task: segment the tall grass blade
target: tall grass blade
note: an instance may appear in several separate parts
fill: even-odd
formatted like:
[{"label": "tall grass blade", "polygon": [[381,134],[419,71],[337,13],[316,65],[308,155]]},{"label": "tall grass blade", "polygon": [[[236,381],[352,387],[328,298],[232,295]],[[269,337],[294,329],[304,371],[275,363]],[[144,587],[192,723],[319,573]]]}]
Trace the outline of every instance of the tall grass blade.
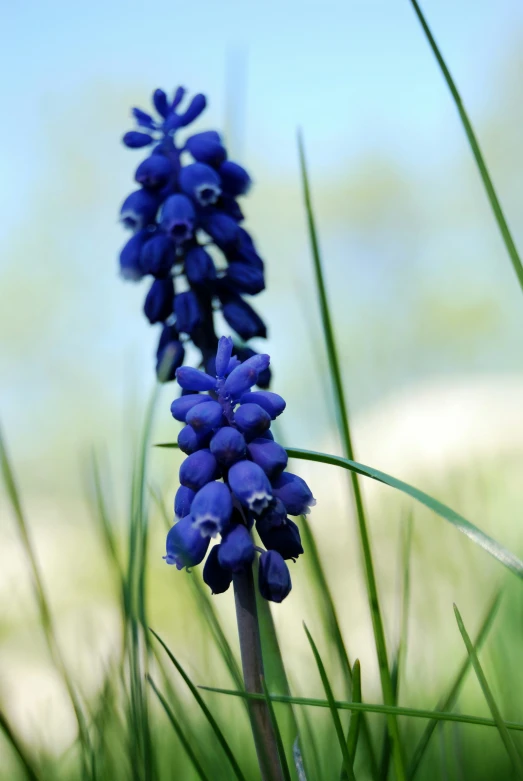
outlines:
[{"label": "tall grass blade", "polygon": [[0,730],[18,758],[25,772],[27,778],[31,781],[40,781],[40,776],[34,766],[32,761],[29,757],[27,752],[11,728],[4,714],[0,710]]},{"label": "tall grass blade", "polygon": [[291,778],[281,734],[274,710],[273,704],[268,694],[267,686],[265,680],[262,675],[261,682],[263,690],[275,736],[283,775],[285,781],[291,781]]},{"label": "tall grass blade", "polygon": [[523,289],[523,267],[522,262],[505,217],[480,147],[470,120],[453,78],[449,70],[417,1],[411,0],[412,5],[453,98],[482,180],[493,212],[521,288]]},{"label": "tall grass blade", "polygon": [[[197,689],[167,646],[157,633],[150,629],[152,633],[166,652],[169,658],[185,682],[210,725],[218,741],[222,747],[232,767],[234,774],[239,781],[246,781],[245,777],[242,772],[234,755],[223,733]],[[261,699],[265,699],[264,695],[260,695]]]},{"label": "tall grass blade", "polygon": [[449,507],[420,490],[383,472],[351,460],[340,457],[317,452],[293,448],[285,448],[290,457],[334,465],[366,476],[397,489],[412,497],[452,524],[457,529],[499,561],[519,577],[523,579],[523,562],[499,543],[490,537]]},{"label": "tall grass blade", "polygon": [[[439,700],[435,707],[435,711],[450,711],[455,705],[463,683],[471,665],[471,658],[469,654],[461,666],[450,688],[444,697]],[[425,754],[427,748],[438,722],[435,720],[428,723],[415,749],[408,767],[408,781],[413,781],[417,770]],[[482,623],[474,644],[477,653],[485,641],[492,626],[501,601],[501,592],[499,592],[492,601]]]},{"label": "tall grass blade", "polygon": [[157,696],[170,722],[176,733],[178,738],[184,749],[201,781],[211,781],[203,769],[190,743],[185,736],[181,727],[177,719],[165,698],[163,696],[150,676],[148,674],[147,679],[151,687]]},{"label": "tall grass blade", "polygon": [[456,605],[454,605],[454,610],[459,629],[468,652],[473,667],[492,715],[501,738],[512,763],[515,774],[520,780],[523,779],[523,764],[517,750],[512,738],[502,717],[497,704],[488,683],[471,640],[465,628],[462,618]]},{"label": "tall grass blade", "polygon": [[[351,714],[347,739],[347,749],[353,765],[354,765],[360,729],[364,713],[360,712],[355,712]],[[362,703],[361,676],[360,661],[357,659],[354,664],[352,675],[353,684],[352,701],[358,703]],[[346,781],[347,777],[342,771],[341,777],[342,781]]]},{"label": "tall grass blade", "polygon": [[351,758],[345,739],[342,726],[326,671],[317,648],[311,635],[304,623],[304,628],[313,653],[327,698],[328,706],[330,710],[341,751],[343,760],[343,767],[348,781],[356,781],[353,770]]}]

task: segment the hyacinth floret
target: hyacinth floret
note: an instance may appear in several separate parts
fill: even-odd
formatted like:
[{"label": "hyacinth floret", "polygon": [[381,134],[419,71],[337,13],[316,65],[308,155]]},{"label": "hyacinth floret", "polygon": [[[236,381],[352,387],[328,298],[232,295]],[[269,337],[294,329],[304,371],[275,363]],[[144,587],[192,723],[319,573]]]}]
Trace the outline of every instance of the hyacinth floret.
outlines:
[{"label": "hyacinth floret", "polygon": [[[174,400],[171,406],[172,417],[184,424],[178,438],[179,446],[187,455],[180,468],[180,485],[175,498],[175,523],[167,537],[165,560],[179,569],[195,566],[203,561],[211,538],[222,538],[211,548],[204,566],[203,578],[214,594],[228,590],[235,573],[251,566],[257,552],[260,556],[258,585],[261,596],[278,603],[288,595],[292,587],[287,560],[296,560],[303,552],[298,525],[286,516],[307,514],[316,501],[303,478],[287,471],[287,453],[274,439],[270,426],[286,407],[284,399],[274,392],[251,389],[259,383],[260,374],[268,370],[271,358],[264,354],[251,355],[242,361],[233,354],[234,345],[231,337],[221,337],[212,363],[216,375],[185,366],[177,368],[176,377],[185,394]],[[265,549],[256,545],[251,532],[253,525]]]},{"label": "hyacinth floret", "polygon": [[[214,311],[221,309],[224,319],[242,340],[234,349],[241,361],[256,354],[245,343],[251,338],[267,336],[265,324],[243,296],[260,293],[265,288],[264,265],[249,234],[241,225],[244,218],[237,199],[246,194],[251,184],[250,176],[242,166],[230,160],[220,135],[215,130],[199,132],[180,140],[180,133],[199,117],[206,107],[206,97],[196,94],[183,109],[185,89],[179,86],[171,100],[163,90],[157,89],[152,96],[154,112],[150,114],[138,108],[131,111],[139,129],[126,132],[122,142],[131,149],[149,149],[149,156],[138,165],[134,175],[138,188],[124,200],[120,212],[121,223],[134,233],[120,253],[120,271],[124,279],[136,281],[149,276],[151,284],[145,300],[144,312],[150,323],[161,327],[157,351],[156,371],[160,381],[174,380],[177,369],[184,363],[186,341],[191,340],[201,352],[202,365],[208,372],[214,373],[213,362],[218,343],[214,327]],[[268,387],[270,375],[268,368],[258,374],[258,387]]]}]

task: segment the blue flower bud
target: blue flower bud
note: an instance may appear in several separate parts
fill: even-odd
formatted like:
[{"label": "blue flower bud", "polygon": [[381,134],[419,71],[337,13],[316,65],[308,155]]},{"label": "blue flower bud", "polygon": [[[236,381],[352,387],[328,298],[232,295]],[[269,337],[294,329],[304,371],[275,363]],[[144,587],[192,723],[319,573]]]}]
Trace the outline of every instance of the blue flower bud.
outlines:
[{"label": "blue flower bud", "polygon": [[219,171],[222,182],[223,188],[226,193],[235,197],[246,193],[252,183],[250,177],[245,169],[239,165],[231,161],[227,160],[220,166]]},{"label": "blue flower bud", "polygon": [[119,258],[120,274],[124,280],[137,281],[143,277],[143,271],[141,263],[141,253],[145,244],[150,237],[149,231],[145,230],[141,230],[132,236],[122,249]]},{"label": "blue flower bud", "polygon": [[214,536],[225,529],[231,516],[233,507],[231,493],[228,486],[222,482],[212,481],[203,486],[197,493],[191,505],[191,513],[195,525],[203,536]]},{"label": "blue flower bud", "polygon": [[206,560],[203,570],[203,580],[211,590],[212,594],[224,593],[229,587],[232,581],[232,572],[223,568],[219,562],[219,552],[221,545],[219,544],[213,546]]},{"label": "blue flower bud", "polygon": [[180,483],[193,490],[197,491],[209,482],[214,479],[217,473],[217,461],[208,449],[202,449],[188,456],[181,465],[179,472]]},{"label": "blue flower bud", "polygon": [[186,92],[185,88],[180,86],[176,90],[170,107],[171,111],[174,111],[184,98]]},{"label": "blue flower bud", "polygon": [[227,467],[240,460],[245,458],[246,452],[246,444],[245,439],[241,433],[236,429],[229,426],[224,426],[215,433],[210,443],[210,450],[220,463]]},{"label": "blue flower bud", "polygon": [[254,438],[270,427],[271,419],[269,415],[263,408],[256,404],[252,403],[244,403],[234,412],[234,419],[237,426],[247,437]]},{"label": "blue flower bud", "polygon": [[[187,413],[195,406],[203,403],[212,401],[211,397],[207,395],[194,394],[192,395],[185,395],[178,398],[173,401],[170,408],[172,414],[175,419],[181,422],[186,422]],[[198,372],[199,375],[208,376],[194,369],[193,371]],[[191,367],[184,367],[185,370]]]},{"label": "blue flower bud", "polygon": [[[258,387],[265,389],[269,387],[271,380],[271,372],[270,368],[266,368],[266,369],[259,371],[257,382]],[[255,351],[248,347],[242,347],[237,349],[237,354],[240,360],[243,361],[258,354]]]},{"label": "blue flower bud", "polygon": [[176,325],[179,331],[190,335],[201,322],[201,314],[200,307],[197,296],[193,291],[190,290],[176,295],[174,302],[174,311],[176,318]]},{"label": "blue flower bud", "polygon": [[244,215],[237,201],[232,197],[222,193],[218,203],[219,209],[228,215],[238,223],[244,221]]},{"label": "blue flower bud", "polygon": [[285,472],[273,481],[273,491],[275,496],[281,499],[286,508],[288,513],[295,516],[309,513],[311,508],[316,502],[306,482],[300,477],[291,473]]},{"label": "blue flower bud", "polygon": [[288,567],[282,557],[277,551],[269,550],[261,554],[259,561],[258,583],[260,593],[266,600],[281,603],[290,592],[292,588],[292,584]]},{"label": "blue flower bud", "polygon": [[277,443],[273,441],[261,438],[256,438],[249,443],[248,448],[249,453],[254,463],[257,463],[271,480],[282,472],[286,468],[288,460],[287,454],[284,448]]},{"label": "blue flower bud", "polygon": [[205,131],[189,137],[186,141],[185,146],[195,160],[213,166],[218,166],[226,159],[226,151],[217,132],[213,131]]},{"label": "blue flower bud", "polygon": [[193,523],[193,519],[189,514],[175,524],[170,530],[167,536],[166,547],[166,555],[164,558],[169,565],[175,564],[178,570],[195,566],[201,563],[206,554],[209,543],[209,539],[203,537]]},{"label": "blue flower bud", "polygon": [[231,263],[228,268],[224,278],[229,286],[235,291],[252,295],[259,293],[265,289],[265,283],[263,270],[241,263]]},{"label": "blue flower bud", "polygon": [[283,559],[296,559],[300,555],[304,553],[298,527],[292,520],[288,519],[286,523],[268,528],[263,524],[257,524],[257,531],[264,546],[269,550],[275,550],[281,555]]},{"label": "blue flower bud", "polygon": [[135,231],[142,229],[154,222],[158,208],[158,200],[153,194],[146,190],[142,189],[133,192],[126,198],[121,207],[120,212],[120,221],[127,227]]},{"label": "blue flower bud", "polygon": [[244,460],[236,463],[230,468],[227,478],[231,489],[243,506],[258,514],[264,510],[268,505],[272,497],[272,489],[268,478],[260,467],[252,462]]},{"label": "blue flower bud", "polygon": [[179,126],[184,127],[193,122],[204,110],[206,106],[206,97],[202,94],[196,94],[193,98],[184,114],[180,115],[179,120]]},{"label": "blue flower bud", "polygon": [[191,425],[194,430],[200,434],[207,434],[220,425],[223,415],[223,410],[221,405],[217,401],[211,400],[210,402],[194,406],[188,412],[186,418],[187,423]]},{"label": "blue flower bud", "polygon": [[251,351],[252,354],[247,357],[242,358],[242,365],[252,367],[259,373],[265,371],[269,367],[270,363],[270,356],[267,354],[261,354]]},{"label": "blue flower bud", "polygon": [[203,391],[214,390],[216,385],[216,379],[198,370],[191,367],[181,367],[176,373],[176,377],[179,384],[183,389],[191,391]]},{"label": "blue flower bud", "polygon": [[250,235],[243,228],[239,228],[238,233],[237,242],[234,246],[225,248],[225,252],[227,259],[231,262],[237,261],[262,270],[263,272],[264,266],[263,261],[257,252],[253,241]]},{"label": "blue flower bud", "polygon": [[183,363],[185,352],[183,345],[179,340],[179,335],[177,329],[173,326],[166,325],[162,330],[156,354],[157,359],[156,370],[159,382],[166,382],[174,380],[176,371]]},{"label": "blue flower bud", "polygon": [[195,213],[194,207],[191,201],[187,196],[180,194],[175,194],[168,197],[164,203],[161,211],[160,220],[160,226],[177,244],[181,244],[186,241],[192,238],[194,229]]},{"label": "blue flower bud", "polygon": [[130,131],[125,133],[122,140],[125,145],[130,148],[141,148],[145,146],[150,145],[153,141],[152,136],[147,133],[145,133],[138,131]]},{"label": "blue flower bud", "polygon": [[279,498],[273,498],[269,505],[257,519],[256,524],[257,529],[260,535],[275,527],[279,527],[287,522],[287,510]]},{"label": "blue flower bud", "polygon": [[193,490],[185,486],[179,486],[175,496],[174,507],[175,514],[178,519],[182,518],[190,514],[190,509],[194,498],[196,494]]},{"label": "blue flower bud", "polygon": [[223,248],[236,242],[238,235],[239,227],[233,218],[222,212],[217,211],[201,220],[204,229],[213,239],[216,244],[221,248]]},{"label": "blue flower bud", "polygon": [[230,360],[229,361],[226,372],[225,371],[225,376],[228,376],[236,367],[240,365],[241,362],[237,356],[232,356]]},{"label": "blue flower bud", "polygon": [[182,191],[195,200],[202,206],[207,206],[215,204],[221,192],[221,187],[220,178],[214,169],[203,163],[196,162],[183,167],[179,176],[179,184]]},{"label": "blue flower bud", "polygon": [[155,124],[152,116],[138,108],[134,107],[132,110],[132,113],[137,122],[139,126],[145,127],[151,129],[155,130]]},{"label": "blue flower bud", "polygon": [[209,438],[206,433],[198,432],[190,425],[185,425],[180,431],[178,435],[177,440],[180,450],[186,454],[189,455],[205,447],[208,447],[209,442]]},{"label": "blue flower bud", "polygon": [[172,313],[174,296],[174,285],[171,277],[166,279],[156,279],[153,283],[147,295],[144,305],[144,312],[150,323],[152,324],[165,321]]},{"label": "blue flower bud", "polygon": [[247,341],[252,338],[259,336],[266,338],[267,334],[267,330],[265,325],[261,319],[249,304],[242,299],[239,295],[231,293],[229,296],[223,297],[223,305],[222,309],[224,318],[233,330],[236,331],[243,340]]},{"label": "blue flower bud", "polygon": [[216,269],[211,255],[202,247],[198,246],[188,251],[185,257],[184,266],[186,276],[191,285],[200,285],[216,279]]},{"label": "blue flower bud", "polygon": [[171,163],[168,158],[161,154],[153,154],[141,163],[138,167],[135,174],[135,180],[143,187],[149,189],[154,190],[164,187],[167,183],[172,174],[173,168]]},{"label": "blue flower bud", "polygon": [[261,438],[269,440],[274,441],[274,436],[271,430],[267,429],[266,431],[262,432],[259,436],[259,438]]},{"label": "blue flower bud", "polygon": [[232,352],[234,345],[231,337],[222,336],[219,340],[216,354],[215,365],[216,376],[222,378],[226,376],[227,371],[232,354]]},{"label": "blue flower bud", "polygon": [[250,534],[246,527],[242,525],[236,525],[226,532],[222,540],[218,554],[218,561],[223,568],[230,570],[235,573],[240,572],[246,567],[251,565],[254,558],[255,552],[254,544]]},{"label": "blue flower bud", "polygon": [[153,275],[155,277],[159,278],[168,276],[176,259],[174,246],[172,241],[164,234],[158,232],[150,238],[143,247],[140,260],[144,273]]},{"label": "blue flower bud", "polygon": [[156,89],[154,93],[152,98],[154,106],[160,115],[164,118],[166,117],[169,111],[169,107],[166,93],[160,89]]},{"label": "blue flower bud", "polygon": [[234,399],[240,397],[249,388],[256,384],[258,373],[257,369],[251,365],[240,364],[231,371],[226,380],[223,387],[223,393]]},{"label": "blue flower bud", "polygon": [[285,400],[279,395],[273,392],[267,391],[254,391],[244,394],[240,399],[240,403],[251,402],[258,404],[261,407],[269,414],[272,420],[273,420],[284,411],[286,404]]}]

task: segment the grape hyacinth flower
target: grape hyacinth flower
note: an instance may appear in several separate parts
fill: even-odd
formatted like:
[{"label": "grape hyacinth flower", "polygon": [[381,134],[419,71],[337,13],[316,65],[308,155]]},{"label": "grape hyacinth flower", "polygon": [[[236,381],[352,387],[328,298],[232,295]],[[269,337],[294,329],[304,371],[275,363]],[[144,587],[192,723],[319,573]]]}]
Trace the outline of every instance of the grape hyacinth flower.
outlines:
[{"label": "grape hyacinth flower", "polygon": [[[179,448],[188,455],[180,467],[180,485],[175,500],[176,522],[168,534],[165,560],[179,569],[193,567],[203,561],[211,538],[222,538],[210,548],[203,572],[204,580],[214,594],[225,592],[233,580],[233,575],[251,567],[257,551],[260,555],[258,587],[261,595],[268,600],[280,603],[290,592],[292,585],[286,560],[296,560],[303,551],[298,526],[286,516],[307,514],[316,502],[304,479],[286,471],[287,455],[285,449],[275,442],[270,427],[273,420],[282,413],[286,405],[282,397],[270,391],[252,391],[252,386],[261,384],[258,377],[269,368],[269,355],[253,354],[242,361],[233,354],[233,340],[229,337],[221,337],[213,363],[216,376],[188,367],[177,368],[176,377],[185,394],[174,400],[171,406],[172,416],[184,425],[178,437]],[[254,526],[265,550],[255,544],[251,535]]]},{"label": "grape hyacinth flower", "polygon": [[[183,364],[185,353],[184,343],[190,339],[200,351],[204,370],[214,372],[213,361],[218,342],[214,327],[214,311],[220,308],[226,321],[242,340],[234,350],[241,361],[256,353],[244,344],[253,337],[266,337],[266,325],[243,296],[260,293],[265,288],[264,265],[249,234],[241,225],[244,218],[237,199],[248,192],[252,180],[245,169],[229,159],[220,135],[214,131],[197,132],[179,141],[180,132],[198,118],[206,107],[206,96],[197,93],[182,110],[185,88],[179,87],[171,100],[161,88],[155,91],[152,98],[155,116],[135,107],[132,112],[138,128],[123,135],[123,144],[132,149],[148,149],[150,155],[138,165],[134,177],[138,188],[124,200],[120,212],[121,224],[134,232],[120,253],[120,271],[123,279],[135,281],[148,277],[152,280],[144,303],[144,312],[150,323],[161,327],[156,357],[156,372],[160,382],[174,380],[177,369]],[[264,389],[270,384],[269,368],[259,371],[258,386]]]}]

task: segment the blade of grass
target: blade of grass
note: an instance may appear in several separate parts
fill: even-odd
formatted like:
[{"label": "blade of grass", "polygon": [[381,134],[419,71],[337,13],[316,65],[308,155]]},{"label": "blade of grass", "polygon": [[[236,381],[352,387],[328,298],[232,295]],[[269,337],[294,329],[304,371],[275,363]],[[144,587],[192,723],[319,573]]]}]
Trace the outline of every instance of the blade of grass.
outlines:
[{"label": "blade of grass", "polygon": [[[357,712],[427,719],[434,719],[438,721],[446,721],[470,724],[475,726],[496,727],[496,722],[487,718],[457,713],[436,711],[398,706],[389,706],[385,705],[334,700],[334,704],[337,709]],[[324,708],[330,708],[330,701],[321,699],[268,694],[273,702]],[[224,689],[199,685],[200,689],[211,692],[231,696],[250,699],[263,699],[265,695],[253,694],[242,691]],[[519,732],[523,732],[523,723],[506,721],[504,723],[507,728]]]},{"label": "blade of grass", "polygon": [[[298,146],[304,198],[320,311],[333,390],[339,430],[345,455],[348,459],[353,460],[354,454],[348,414],[333,326],[332,325],[313,210],[302,135],[298,132]],[[351,481],[365,571],[367,593],[374,634],[383,698],[385,703],[391,705],[394,701],[393,690],[387,654],[386,640],[381,611],[365,511],[357,474],[351,471]],[[397,781],[405,781],[406,777],[399,730],[395,719],[392,715],[387,720],[391,741]]]},{"label": "blade of grass", "polygon": [[446,505],[413,486],[376,469],[342,457],[311,451],[293,448],[285,448],[290,457],[334,465],[366,476],[401,491],[415,499],[449,522],[457,529],[499,561],[519,577],[523,579],[523,562],[500,544]]},{"label": "blade of grass", "polygon": [[158,698],[169,720],[176,733],[178,738],[191,762],[197,774],[202,781],[210,781],[202,767],[189,742],[185,736],[178,721],[175,716],[168,703],[156,686],[150,675],[147,675],[148,682]]},{"label": "blade of grass", "polygon": [[523,779],[523,764],[517,750],[512,738],[502,717],[497,704],[490,688],[474,647],[464,625],[461,615],[456,605],[454,603],[454,610],[459,630],[461,634],[475,672],[499,733],[512,764],[516,775],[519,779]]},{"label": "blade of grass", "polygon": [[[471,665],[471,657],[467,655],[446,695],[441,698],[436,705],[435,710],[443,712],[452,710],[456,702],[463,683]],[[415,749],[410,763],[408,767],[408,781],[413,781],[417,770],[425,753],[438,722],[434,720],[428,723]],[[482,646],[492,626],[500,604],[502,595],[500,591],[494,598],[487,611],[475,641],[474,646],[477,653]]]},{"label": "blade of grass", "polygon": [[76,692],[56,637],[54,624],[37,558],[33,547],[15,479],[1,430],[0,431],[0,465],[3,479],[16,523],[33,582],[33,590],[40,616],[40,620],[51,659],[62,678],[74,711],[78,726],[83,762],[83,775],[87,778],[91,776],[94,759],[91,742],[82,706]]},{"label": "blade of grass", "polygon": [[[353,712],[351,715],[347,739],[347,750],[352,762],[352,766],[354,766],[355,759],[361,723],[364,714],[361,712]],[[354,664],[352,675],[353,684],[352,697],[352,701],[358,703],[362,703],[361,678],[361,670],[358,658]],[[342,770],[341,777],[342,781],[346,781],[347,777]]]},{"label": "blade of grass", "polygon": [[[301,531],[304,548],[307,552],[306,562],[312,573],[311,581],[316,584],[316,597],[320,605],[319,612],[323,620],[325,632],[331,639],[335,647],[346,683],[347,695],[354,699],[352,675],[350,661],[340,628],[336,609],[320,558],[314,537],[305,516],[302,516]],[[366,717],[362,716],[362,729],[368,753],[371,773],[374,779],[378,778],[378,766]]]},{"label": "blade of grass", "polygon": [[[173,664],[185,682],[210,725],[230,762],[231,766],[238,781],[246,781],[246,780],[230,747],[228,744],[224,735],[212,714],[196,688],[184,670],[165,643],[155,631],[150,629],[153,635],[164,649]],[[264,700],[264,695],[258,695]]]},{"label": "blade of grass", "polygon": [[523,266],[517,249],[505,217],[471,122],[455,83],[418,3],[416,0],[410,0],[416,14],[439,66],[454,101],[475,160],[493,212],[515,272],[520,285],[523,291]]},{"label": "blade of grass", "polygon": [[10,726],[8,721],[4,714],[0,710],[0,728],[5,738],[17,756],[24,770],[27,777],[31,781],[39,781],[40,776],[34,767],[32,761],[29,757],[26,750],[22,745],[18,738],[14,733]]},{"label": "blade of grass", "polygon": [[261,682],[270,718],[274,731],[282,770],[285,781],[291,781],[290,773],[286,757],[282,738],[278,723],[275,714],[273,704],[269,696],[265,680],[262,675]]},{"label": "blade of grass", "polygon": [[356,781],[350,756],[345,739],[342,726],[335,702],[331,687],[322,661],[320,655],[312,637],[305,623],[304,628],[314,656],[326,695],[328,704],[340,747],[343,760],[343,766],[346,776],[349,781]]}]

